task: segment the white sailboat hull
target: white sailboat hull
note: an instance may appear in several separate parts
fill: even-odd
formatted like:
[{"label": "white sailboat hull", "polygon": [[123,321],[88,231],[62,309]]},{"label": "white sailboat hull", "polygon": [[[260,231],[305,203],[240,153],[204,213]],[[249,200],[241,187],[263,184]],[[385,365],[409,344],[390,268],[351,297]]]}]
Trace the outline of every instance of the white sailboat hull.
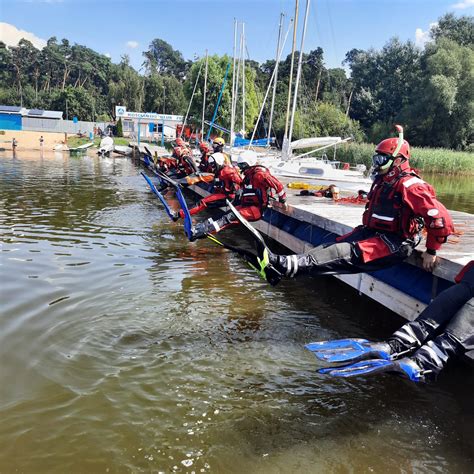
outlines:
[{"label": "white sailboat hull", "polygon": [[356,191],[363,190],[369,192],[372,181],[364,176],[362,169],[358,170],[346,170],[337,168],[338,163],[329,162],[324,160],[306,159],[302,160],[274,161],[266,164],[264,159],[261,163],[266,165],[276,177],[287,177],[313,184],[326,185],[335,184],[343,190]]}]

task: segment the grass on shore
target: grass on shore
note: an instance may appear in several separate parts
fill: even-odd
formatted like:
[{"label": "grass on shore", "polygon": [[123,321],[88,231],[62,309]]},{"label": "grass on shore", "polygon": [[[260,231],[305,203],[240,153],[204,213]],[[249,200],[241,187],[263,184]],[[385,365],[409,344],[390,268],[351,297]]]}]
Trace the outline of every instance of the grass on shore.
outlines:
[{"label": "grass on shore", "polygon": [[[75,148],[82,145],[90,142],[89,138],[82,138],[75,136],[69,136],[67,142],[68,148]],[[128,138],[120,137],[113,137],[115,145],[120,145],[127,146],[130,140]],[[94,146],[99,147],[101,139],[99,136],[93,139]]]},{"label": "grass on shore", "polygon": [[[411,153],[412,157],[410,161],[412,167],[428,173],[459,174],[470,175],[474,175],[474,153],[470,152],[463,152],[440,148],[431,148],[411,147]],[[375,145],[366,143],[348,143],[339,146],[337,149],[336,159],[343,162],[348,162],[352,164],[364,164],[369,168],[372,166],[371,159],[374,153]]]}]

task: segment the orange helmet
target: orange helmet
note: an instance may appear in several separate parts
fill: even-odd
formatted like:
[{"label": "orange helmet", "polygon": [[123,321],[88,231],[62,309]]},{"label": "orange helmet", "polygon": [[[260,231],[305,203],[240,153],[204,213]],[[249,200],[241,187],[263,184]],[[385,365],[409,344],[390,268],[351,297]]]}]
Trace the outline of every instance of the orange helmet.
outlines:
[{"label": "orange helmet", "polygon": [[209,143],[207,142],[201,141],[199,147],[201,152],[210,152],[212,148],[211,147]]},{"label": "orange helmet", "polygon": [[183,156],[183,152],[184,150],[181,146],[177,146],[173,148],[173,154],[178,158]]},{"label": "orange helmet", "polygon": [[186,144],[182,138],[181,137],[177,137],[175,141],[175,142],[178,147],[185,146],[186,146]]},{"label": "orange helmet", "polygon": [[[393,156],[393,154],[397,149],[399,139],[394,137],[395,138],[389,138],[382,141],[378,144],[376,148],[376,152],[379,153],[391,156]],[[410,157],[410,147],[409,143],[404,139],[396,156],[400,155],[407,159],[411,158]]]}]

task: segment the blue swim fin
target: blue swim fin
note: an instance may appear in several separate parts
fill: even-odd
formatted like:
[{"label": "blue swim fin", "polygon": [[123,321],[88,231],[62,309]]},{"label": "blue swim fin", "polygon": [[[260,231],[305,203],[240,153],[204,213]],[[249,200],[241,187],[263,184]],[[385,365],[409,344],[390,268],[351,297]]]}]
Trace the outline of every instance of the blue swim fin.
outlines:
[{"label": "blue swim fin", "polygon": [[142,172],[141,174],[147,182],[152,191],[159,199],[163,205],[167,214],[170,218],[172,220],[174,220],[174,213],[168,204],[166,200],[159,190],[156,187],[151,180],[146,174]]},{"label": "blue swim fin", "polygon": [[193,228],[192,219],[185,199],[178,185],[176,188],[176,196],[179,202],[184,214],[184,230],[186,235],[191,242],[192,239],[192,234]]},{"label": "blue swim fin", "polygon": [[390,345],[384,342],[370,342],[365,339],[339,339],[337,340],[316,342],[310,343],[305,346],[308,350],[312,351],[316,358],[322,361],[330,363],[343,363],[354,362],[367,359],[381,359],[390,360],[392,351]]},{"label": "blue swim fin", "polygon": [[425,382],[425,376],[432,371],[424,370],[418,365],[414,359],[408,358],[404,358],[396,361],[391,361],[383,359],[371,359],[344,366],[319,369],[318,373],[335,377],[349,378],[350,377],[386,372],[390,372],[397,373],[405,377],[414,382]]},{"label": "blue swim fin", "polygon": [[162,171],[157,169],[156,171],[155,169],[155,174],[163,181],[176,188],[177,188],[181,187],[180,183],[179,183],[170,177]]}]

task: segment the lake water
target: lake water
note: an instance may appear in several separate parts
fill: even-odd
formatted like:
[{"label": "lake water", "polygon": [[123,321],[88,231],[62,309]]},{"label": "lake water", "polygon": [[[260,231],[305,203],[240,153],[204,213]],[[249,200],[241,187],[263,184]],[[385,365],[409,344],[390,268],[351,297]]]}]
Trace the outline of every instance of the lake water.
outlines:
[{"label": "lake water", "polygon": [[450,209],[466,212],[474,213],[474,176],[459,176],[436,174],[423,174],[423,178],[425,179],[435,187],[438,198]]},{"label": "lake water", "polygon": [[[330,278],[283,281],[276,289],[268,286],[237,258],[209,242],[188,243],[180,223],[170,223],[131,161],[123,158],[71,157],[59,154],[18,153],[15,158],[6,152],[0,154],[0,473],[202,472],[221,473],[396,472],[472,472],[474,463],[474,373],[463,363],[446,371],[436,385],[416,385],[390,375],[354,380],[334,380],[315,374],[316,360],[303,346],[309,341],[343,337],[384,338],[402,322]],[[240,234],[226,230],[237,240]]]}]

